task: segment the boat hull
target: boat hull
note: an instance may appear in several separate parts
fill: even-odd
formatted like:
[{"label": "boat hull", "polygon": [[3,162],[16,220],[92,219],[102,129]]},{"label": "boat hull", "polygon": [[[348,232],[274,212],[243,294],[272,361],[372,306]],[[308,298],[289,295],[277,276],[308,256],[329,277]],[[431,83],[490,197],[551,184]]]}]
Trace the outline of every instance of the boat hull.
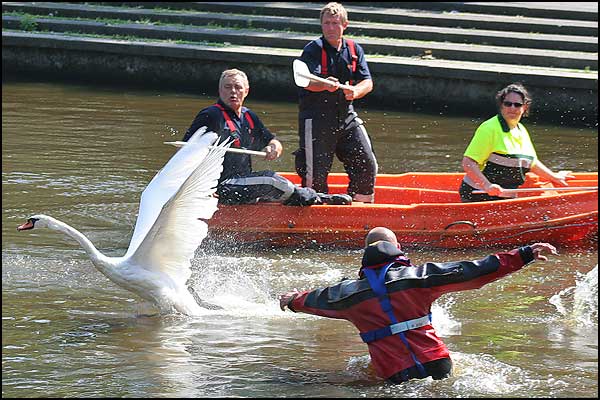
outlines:
[{"label": "boat hull", "polygon": [[[598,220],[598,191],[557,192],[549,190],[533,196],[490,202],[461,203],[456,190],[463,174],[411,174],[377,176],[376,205],[355,202],[351,205],[339,206],[322,205],[306,207],[291,207],[273,203],[263,203],[255,205],[221,206],[209,224],[211,239],[249,245],[270,246],[317,246],[362,248],[365,234],[374,226],[384,226],[394,231],[404,246],[434,248],[460,248],[519,245],[540,241],[545,241],[561,246],[589,246],[597,243]],[[347,180],[343,174],[330,174],[330,192],[345,192]],[[577,186],[597,185],[597,174],[578,175]],[[525,186],[536,187],[544,186],[529,173]],[[294,175],[282,174],[296,182]]]}]

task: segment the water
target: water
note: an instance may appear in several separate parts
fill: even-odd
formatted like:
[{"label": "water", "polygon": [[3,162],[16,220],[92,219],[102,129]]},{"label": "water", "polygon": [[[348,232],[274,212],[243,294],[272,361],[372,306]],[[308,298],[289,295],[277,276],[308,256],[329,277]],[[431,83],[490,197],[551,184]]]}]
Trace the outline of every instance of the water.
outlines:
[{"label": "water", "polygon": [[572,319],[575,325],[580,325],[593,326],[598,321],[598,264],[591,271],[585,274],[577,273],[576,285],[562,290],[557,294],[550,298],[550,303],[556,306],[557,310],[564,316]]},{"label": "water", "polygon": [[[46,230],[16,233],[15,227],[31,214],[44,212],[81,229],[106,255],[124,255],[135,221],[140,192],[175,150],[161,142],[179,139],[199,109],[215,101],[211,98],[162,92],[137,92],[77,86],[33,83],[3,83],[2,196],[2,397],[424,397],[598,397],[597,250],[565,250],[547,262],[540,262],[479,290],[444,295],[433,307],[434,326],[448,346],[455,364],[454,377],[442,381],[422,380],[399,386],[386,385],[373,374],[366,347],[348,322],[279,311],[277,295],[287,290],[324,286],[355,275],[360,251],[259,250],[201,247],[194,258],[192,285],[203,297],[225,308],[195,319],[178,316],[159,318],[140,317],[139,301],[95,270],[80,248],[70,239]],[[367,122],[382,173],[417,171],[460,171],[460,157],[480,120],[364,110],[360,114]],[[527,124],[542,160],[554,170],[597,171],[597,131]],[[281,138],[286,150],[282,159],[270,164],[258,161],[254,167],[292,171],[296,140],[296,105],[261,102],[250,98],[248,103]],[[482,250],[416,251],[408,255],[417,263],[483,257]]]}]

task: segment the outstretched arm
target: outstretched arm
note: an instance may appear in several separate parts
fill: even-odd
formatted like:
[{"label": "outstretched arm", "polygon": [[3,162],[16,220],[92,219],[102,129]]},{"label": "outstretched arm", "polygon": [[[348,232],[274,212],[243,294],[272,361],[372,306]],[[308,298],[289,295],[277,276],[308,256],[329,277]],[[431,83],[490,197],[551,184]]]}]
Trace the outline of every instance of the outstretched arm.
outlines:
[{"label": "outstretched arm", "polygon": [[310,291],[300,291],[296,289],[281,295],[279,298],[281,311],[285,311],[286,306],[290,311],[299,312],[326,317],[330,318],[347,319],[347,315],[349,308],[341,308],[331,307],[328,301],[330,289],[339,290],[338,285],[331,287],[315,289]]},{"label": "outstretched arm", "polygon": [[568,186],[567,180],[575,178],[575,176],[569,171],[560,171],[557,173],[555,173],[546,166],[538,159],[532,167],[530,171],[541,177],[547,179],[554,184],[560,186]]},{"label": "outstretched arm", "polygon": [[[509,251],[499,252],[479,260],[471,261],[462,261],[443,263],[428,263],[419,268],[425,268],[424,272],[436,281],[431,284],[438,296],[444,293],[467,290],[476,289],[516,271],[537,260],[547,261],[546,254],[557,254],[556,248],[549,243],[535,243],[535,244],[523,246]],[[439,277],[442,272],[458,271],[458,275],[449,274]]]}]

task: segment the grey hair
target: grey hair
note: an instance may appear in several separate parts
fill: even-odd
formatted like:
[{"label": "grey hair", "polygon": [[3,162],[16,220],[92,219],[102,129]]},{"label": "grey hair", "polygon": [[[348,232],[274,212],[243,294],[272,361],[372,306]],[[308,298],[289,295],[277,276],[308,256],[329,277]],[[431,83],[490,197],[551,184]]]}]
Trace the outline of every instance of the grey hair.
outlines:
[{"label": "grey hair", "polygon": [[241,77],[245,84],[247,89],[249,86],[249,81],[246,74],[242,71],[237,69],[230,69],[222,72],[219,82],[219,89],[222,85],[223,81],[227,78],[237,76]]}]

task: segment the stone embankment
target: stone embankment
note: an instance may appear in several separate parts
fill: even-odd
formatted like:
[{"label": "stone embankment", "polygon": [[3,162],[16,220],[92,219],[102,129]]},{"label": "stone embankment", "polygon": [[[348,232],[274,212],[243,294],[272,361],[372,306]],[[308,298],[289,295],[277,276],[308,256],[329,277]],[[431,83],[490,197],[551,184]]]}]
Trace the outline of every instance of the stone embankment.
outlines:
[{"label": "stone embankment", "polygon": [[[347,34],[364,47],[374,80],[375,90],[361,102],[366,105],[403,111],[424,111],[444,114],[487,115],[494,111],[493,93],[508,83],[520,81],[531,90],[536,101],[533,115],[559,124],[597,126],[598,30],[597,3],[426,3],[398,2],[394,3],[345,3],[351,19]],[[220,71],[237,66],[249,75],[254,96],[295,102],[296,92],[291,65],[306,43],[320,35],[319,11],[324,3],[218,2],[159,2],[87,3],[3,2],[3,80],[18,77],[71,80],[104,84],[134,84],[215,95]]]}]

